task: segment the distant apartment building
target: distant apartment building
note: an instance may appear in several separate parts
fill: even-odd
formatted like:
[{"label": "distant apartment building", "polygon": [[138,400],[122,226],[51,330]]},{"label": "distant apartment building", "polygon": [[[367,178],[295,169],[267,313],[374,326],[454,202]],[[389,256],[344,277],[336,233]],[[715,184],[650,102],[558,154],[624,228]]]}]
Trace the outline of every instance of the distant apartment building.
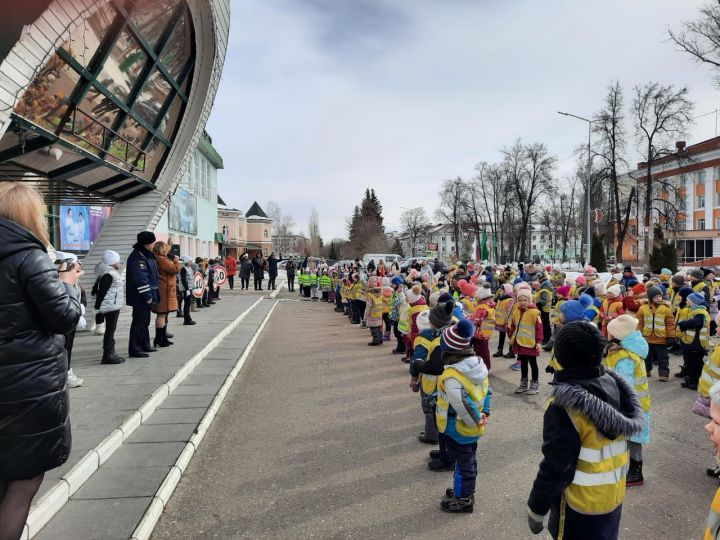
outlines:
[{"label": "distant apartment building", "polygon": [[627,236],[623,244],[623,262],[641,261],[646,242],[652,242],[652,231],[655,224],[665,225],[667,229],[666,237],[676,239],[679,264],[686,264],[720,256],[720,136],[687,147],[682,143],[677,143],[676,153],[655,162],[651,173],[653,181],[658,184],[653,193],[653,207],[650,226],[644,227],[643,208],[646,180],[646,163],[639,163],[636,169],[625,174],[619,180],[628,192],[632,186],[639,188],[639,204],[635,201],[632,207]]},{"label": "distant apartment building", "polygon": [[258,203],[254,202],[245,215],[240,210],[228,206],[223,199],[219,198],[216,216],[216,220],[218,231],[218,241],[224,254],[238,257],[247,252],[252,255],[259,251],[266,257],[273,251],[272,232],[272,221],[265,213]]}]

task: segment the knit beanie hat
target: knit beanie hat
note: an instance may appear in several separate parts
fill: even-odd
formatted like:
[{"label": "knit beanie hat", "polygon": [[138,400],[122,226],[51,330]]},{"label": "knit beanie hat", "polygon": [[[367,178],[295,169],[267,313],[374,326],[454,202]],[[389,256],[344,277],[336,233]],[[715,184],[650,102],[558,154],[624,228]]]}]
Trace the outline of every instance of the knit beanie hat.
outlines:
[{"label": "knit beanie hat", "polygon": [[647,296],[649,300],[652,300],[655,296],[660,295],[661,297],[663,296],[663,292],[661,288],[657,286],[652,286],[647,289]]},{"label": "knit beanie hat", "polygon": [[452,319],[452,314],[455,307],[454,302],[450,301],[438,302],[429,312],[429,322],[434,328],[439,329],[443,328],[451,323]]},{"label": "knit beanie hat", "polygon": [[185,255],[181,257],[181,261],[185,264],[192,262],[193,258],[187,255]]},{"label": "knit beanie hat", "polygon": [[505,295],[512,296],[513,292],[513,290],[512,285],[506,283],[502,285],[503,291]]},{"label": "knit beanie hat", "polygon": [[623,274],[621,273],[614,273],[613,275],[612,273],[612,278],[616,281],[620,282],[623,278]]},{"label": "knit beanie hat", "polygon": [[602,295],[606,294],[606,288],[605,283],[604,283],[600,281],[596,283],[595,283],[593,287],[595,291],[596,294]]},{"label": "knit beanie hat", "polygon": [[575,283],[580,286],[586,285],[586,278],[582,275],[575,277]]},{"label": "knit beanie hat", "polygon": [[607,288],[607,294],[610,298],[611,297],[615,298],[621,295],[621,288],[619,284],[614,285]]},{"label": "knit beanie hat", "polygon": [[567,297],[570,291],[570,286],[566,285],[563,285],[558,287],[554,290],[559,297],[567,299]]},{"label": "knit beanie hat", "polygon": [[402,277],[398,276],[397,276],[393,278],[391,282],[393,286],[397,287],[403,284],[403,280]]},{"label": "knit beanie hat", "polygon": [[388,277],[383,277],[381,282],[383,287],[390,286],[390,278]]},{"label": "knit beanie hat", "polygon": [[565,319],[565,323],[581,320],[586,310],[591,306],[593,302],[591,297],[583,293],[578,300],[572,300],[564,303],[559,307]]},{"label": "knit beanie hat", "polygon": [[120,262],[120,258],[119,254],[115,251],[111,250],[107,250],[103,252],[102,262],[107,265],[111,266]]},{"label": "knit beanie hat", "polygon": [[555,337],[554,353],[557,360],[563,368],[590,367],[597,366],[601,364],[606,343],[606,340],[596,325],[586,321],[574,321],[561,326]]},{"label": "knit beanie hat", "polygon": [[688,273],[689,276],[697,279],[700,280],[704,279],[704,274],[702,270],[698,268],[695,268]]},{"label": "knit beanie hat", "polygon": [[431,328],[431,324],[429,318],[429,311],[422,311],[416,318],[416,324],[419,331],[429,330]]},{"label": "knit beanie hat", "polygon": [[672,284],[678,287],[682,287],[683,284],[684,286],[685,280],[685,276],[681,275],[683,274],[678,273],[678,274],[673,275],[671,279]]},{"label": "knit beanie hat", "polygon": [[462,294],[468,297],[473,297],[477,291],[477,287],[474,285],[463,279],[458,281],[458,285]]},{"label": "knit beanie hat", "polygon": [[714,269],[710,268],[703,268],[703,277],[706,278],[710,273],[714,274]]},{"label": "knit beanie hat", "polygon": [[640,295],[646,292],[646,288],[645,284],[641,283],[637,283],[639,284],[634,285],[631,289],[634,295]]},{"label": "knit beanie hat", "polygon": [[412,304],[416,303],[420,299],[422,292],[421,285],[414,285],[406,291],[406,296],[409,303]]},{"label": "knit beanie hat", "polygon": [[688,295],[687,300],[691,302],[693,305],[698,306],[702,305],[707,307],[707,305],[705,301],[705,297],[703,294],[696,292],[692,292],[694,293]]},{"label": "knit beanie hat", "polygon": [[479,287],[476,292],[475,296],[477,299],[482,300],[493,297],[491,290],[489,288],[483,287]]},{"label": "knit beanie hat", "polygon": [[609,322],[607,328],[608,334],[608,338],[613,339],[613,338],[621,341],[637,330],[638,320],[631,315],[625,313]]},{"label": "knit beanie hat", "polygon": [[632,273],[633,271],[631,266],[629,265],[625,265],[623,269],[623,273]]},{"label": "knit beanie hat", "polygon": [[149,231],[143,231],[137,234],[137,244],[144,246],[155,242],[156,238],[153,232]]},{"label": "knit beanie hat", "polygon": [[466,349],[470,347],[471,340],[474,333],[474,325],[467,319],[461,319],[456,325],[446,327],[443,331],[441,337],[441,347],[442,351],[456,351]]},{"label": "knit beanie hat", "polygon": [[518,300],[522,297],[523,297],[527,298],[531,303],[532,301],[532,295],[530,290],[526,288],[520,288],[516,294],[516,296]]}]

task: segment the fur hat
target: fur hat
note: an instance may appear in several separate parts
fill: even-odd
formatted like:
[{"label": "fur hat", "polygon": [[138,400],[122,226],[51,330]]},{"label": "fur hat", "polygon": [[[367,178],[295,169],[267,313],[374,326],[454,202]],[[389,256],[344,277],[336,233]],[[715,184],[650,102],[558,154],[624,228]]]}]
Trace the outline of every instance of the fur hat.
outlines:
[{"label": "fur hat", "polygon": [[609,337],[619,340],[622,340],[636,330],[639,320],[628,314],[622,314],[608,323],[607,329]]},{"label": "fur hat", "polygon": [[688,295],[687,300],[691,302],[694,306],[703,306],[707,307],[706,300],[705,302],[705,297],[702,293],[694,292]]},{"label": "fur hat", "polygon": [[446,327],[443,331],[441,337],[441,349],[444,351],[456,351],[466,349],[470,347],[471,342],[474,332],[474,325],[467,319],[461,319],[456,325]]},{"label": "fur hat", "polygon": [[663,292],[661,288],[657,286],[652,286],[647,289],[647,298],[651,300],[656,296],[658,295],[663,296]]},{"label": "fur hat", "polygon": [[115,251],[111,250],[105,250],[102,257],[102,262],[107,265],[111,266],[120,262],[120,258],[119,254]]},{"label": "fur hat", "polygon": [[433,328],[440,329],[449,325],[452,321],[452,315],[454,308],[454,302],[450,301],[443,302],[438,302],[429,312],[429,321]]},{"label": "fur hat", "polygon": [[607,341],[596,325],[586,321],[574,321],[561,326],[555,337],[554,351],[556,359],[564,368],[587,367],[600,366]]},{"label": "fur hat", "polygon": [[565,302],[559,307],[564,317],[566,323],[581,320],[586,310],[591,306],[593,302],[591,297],[583,293],[578,299]]},{"label": "fur hat", "polygon": [[414,285],[406,291],[406,296],[409,303],[413,304],[419,301],[422,296],[422,290],[420,285]]},{"label": "fur hat", "polygon": [[615,284],[607,288],[607,294],[610,298],[611,295],[614,299],[615,298],[619,297],[621,294],[621,288],[619,284]]}]

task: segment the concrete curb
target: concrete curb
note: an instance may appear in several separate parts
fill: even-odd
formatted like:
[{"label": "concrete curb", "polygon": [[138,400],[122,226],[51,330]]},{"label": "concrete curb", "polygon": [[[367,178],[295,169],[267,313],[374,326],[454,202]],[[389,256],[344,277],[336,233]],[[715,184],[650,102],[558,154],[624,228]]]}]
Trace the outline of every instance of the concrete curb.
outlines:
[{"label": "concrete curb", "polygon": [[280,280],[278,285],[276,287],[270,294],[268,298],[271,299],[275,299],[282,289],[283,286],[286,280]]},{"label": "concrete curb", "polygon": [[229,390],[245,363],[257,340],[279,302],[275,301],[233,368],[220,388],[193,434],[153,498],[147,510],[131,535],[130,540],[148,540],[152,533],[165,508],[181,479],[195,452],[200,445],[209,427],[212,423]]},{"label": "concrete curb", "polygon": [[28,516],[21,540],[27,540],[34,537],[68,501],[71,496],[98,470],[134,431],[149,419],[151,415],[213,349],[239,325],[242,321],[264,298],[260,298],[213,338],[206,346],[187,361],[168,382],[161,384],[145,402],[93,449],[89,450],[64,476],[33,505]]}]

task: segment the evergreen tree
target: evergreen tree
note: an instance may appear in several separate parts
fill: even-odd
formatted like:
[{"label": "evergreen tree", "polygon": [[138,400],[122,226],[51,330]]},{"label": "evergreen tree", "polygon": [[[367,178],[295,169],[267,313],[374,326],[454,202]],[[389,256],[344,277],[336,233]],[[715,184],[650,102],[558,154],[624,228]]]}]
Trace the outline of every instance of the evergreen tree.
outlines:
[{"label": "evergreen tree", "polygon": [[674,274],[677,270],[677,253],[675,244],[671,241],[667,241],[664,236],[664,232],[660,226],[656,225],[653,230],[653,247],[649,259],[650,269],[654,272],[659,273],[662,268],[669,268]]},{"label": "evergreen tree", "polygon": [[591,251],[591,257],[590,264],[599,272],[606,272],[606,268],[605,251],[603,241],[603,235],[594,234],[592,238]]},{"label": "evergreen tree", "polygon": [[335,242],[331,240],[328,256],[329,259],[338,260],[338,256]]},{"label": "evergreen tree", "polygon": [[386,252],[388,248],[383,222],[382,211],[382,206],[373,189],[368,188],[365,192],[361,205],[354,208],[353,215],[347,222],[350,250],[354,256],[359,257],[366,253],[379,252]]},{"label": "evergreen tree", "polygon": [[391,252],[395,254],[402,255],[403,255],[403,249],[401,244],[398,238],[395,238],[394,242],[391,248]]}]

